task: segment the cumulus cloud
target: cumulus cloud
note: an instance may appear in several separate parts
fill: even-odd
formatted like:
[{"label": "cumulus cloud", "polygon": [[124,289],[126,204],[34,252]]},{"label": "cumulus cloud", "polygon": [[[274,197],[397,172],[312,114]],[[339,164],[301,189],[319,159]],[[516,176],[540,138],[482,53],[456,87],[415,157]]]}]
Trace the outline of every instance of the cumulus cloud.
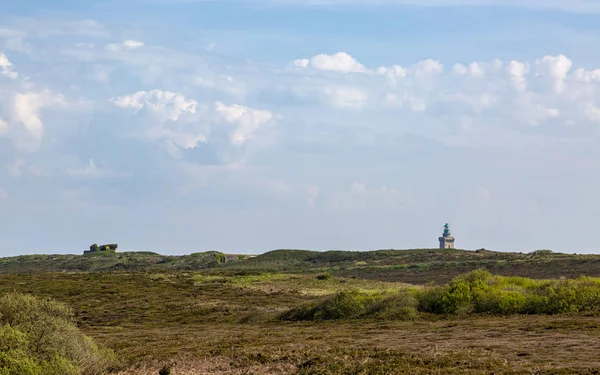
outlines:
[{"label": "cumulus cloud", "polygon": [[128,95],[111,98],[110,102],[115,106],[124,109],[133,109],[136,114],[142,111],[148,116],[142,129],[140,135],[149,139],[162,142],[165,148],[174,155],[178,155],[178,147],[186,149],[192,149],[202,142],[206,142],[206,128],[196,116],[198,103],[195,99],[188,99],[183,94],[155,89],[150,91],[141,91]]},{"label": "cumulus cloud", "polygon": [[49,90],[44,90],[35,92],[17,93],[11,96],[10,105],[10,123],[4,126],[14,137],[19,148],[28,149],[32,150],[38,147],[41,143],[45,131],[44,124],[41,117],[41,111],[46,108],[65,107],[67,104],[62,95],[56,94]]},{"label": "cumulus cloud", "polygon": [[382,66],[372,70],[368,66],[362,71],[373,73],[347,76],[333,82],[329,75],[309,74],[296,86],[289,89],[298,99],[314,98],[336,110],[359,109],[376,115],[383,110],[394,110],[409,111],[420,118],[419,122],[439,122],[443,117],[448,130],[460,125],[461,132],[472,128],[474,124],[502,118],[505,126],[542,125],[551,122],[567,125],[597,122],[600,105],[600,69],[588,70],[576,67],[574,62],[564,54],[543,56],[531,61],[508,60],[477,61],[455,64],[447,72],[442,62],[434,59],[428,59],[404,66],[394,65],[388,67]]},{"label": "cumulus cloud", "polygon": [[339,52],[332,55],[324,54],[320,54],[313,57],[310,61],[307,59],[294,60],[294,66],[302,68],[306,68],[310,66],[314,69],[324,71],[332,71],[346,73],[366,73],[369,71],[353,57],[345,52]]},{"label": "cumulus cloud", "polygon": [[508,65],[507,70],[512,84],[515,90],[520,91],[525,91],[527,88],[527,81],[525,76],[529,73],[529,69],[530,69],[528,64],[512,60]]},{"label": "cumulus cloud", "polygon": [[242,105],[237,104],[227,105],[221,102],[217,102],[215,105],[215,109],[218,115],[228,123],[237,125],[230,135],[230,142],[235,146],[240,146],[254,138],[254,133],[258,130],[260,126],[264,124],[273,118],[273,114],[270,111],[253,109]]},{"label": "cumulus cloud", "polygon": [[18,78],[18,73],[14,72],[13,69],[13,65],[12,63],[4,53],[0,52],[0,75],[2,75],[11,79],[14,79]]},{"label": "cumulus cloud", "polygon": [[553,82],[553,89],[556,94],[559,94],[563,92],[565,88],[565,81],[572,66],[572,61],[562,54],[557,56],[546,56],[536,61],[538,68],[538,75],[548,75]]},{"label": "cumulus cloud", "polygon": [[483,78],[485,74],[484,68],[481,63],[476,62],[472,62],[467,66],[459,63],[455,64],[452,68],[452,73],[461,76],[470,76],[476,78]]},{"label": "cumulus cloud", "polygon": [[294,66],[301,68],[306,68],[309,66],[310,62],[310,60],[306,59],[298,59],[293,62]]},{"label": "cumulus cloud", "polygon": [[168,91],[158,90],[153,90],[149,91],[139,91],[133,94],[113,98],[109,100],[116,106],[125,109],[132,109],[139,111],[145,108],[163,121],[167,120],[176,121],[184,114],[195,114],[198,104],[196,100],[192,99],[188,99],[182,94]]},{"label": "cumulus cloud", "polygon": [[574,72],[574,76],[577,81],[586,82],[584,83],[596,82],[600,82],[600,69],[595,69],[591,71],[587,71],[583,68],[579,68]]}]

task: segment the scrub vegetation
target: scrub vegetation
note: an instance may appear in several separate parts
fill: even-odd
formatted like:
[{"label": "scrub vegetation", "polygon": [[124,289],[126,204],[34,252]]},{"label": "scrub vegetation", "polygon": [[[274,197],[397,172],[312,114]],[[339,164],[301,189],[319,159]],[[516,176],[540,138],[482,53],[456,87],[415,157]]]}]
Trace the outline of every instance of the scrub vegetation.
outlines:
[{"label": "scrub vegetation", "polygon": [[[600,374],[600,277],[598,256],[557,254],[547,251],[526,254],[425,249],[421,250],[365,252],[317,252],[286,250],[272,252],[253,258],[228,261],[214,252],[182,257],[167,257],[152,253],[93,254],[82,256],[33,256],[0,259],[0,347],[0,374],[116,374],[125,375],[264,374]],[[14,273],[16,262],[28,265]],[[55,257],[44,263],[44,257]]]}]

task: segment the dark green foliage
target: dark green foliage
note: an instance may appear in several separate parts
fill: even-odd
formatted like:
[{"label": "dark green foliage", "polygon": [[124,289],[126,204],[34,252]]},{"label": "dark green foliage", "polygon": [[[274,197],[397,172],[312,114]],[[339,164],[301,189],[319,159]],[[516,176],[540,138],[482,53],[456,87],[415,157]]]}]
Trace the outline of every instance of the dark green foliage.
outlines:
[{"label": "dark green foliage", "polygon": [[600,279],[584,277],[573,280],[560,280],[542,281],[517,277],[508,277],[496,276],[484,270],[477,270],[455,278],[445,287],[426,287],[421,289],[405,290],[390,296],[371,296],[352,291],[343,291],[318,303],[297,307],[278,316],[283,320],[325,320],[358,318],[370,316],[404,320],[416,317],[418,312],[434,314],[489,314],[502,315],[525,314],[555,314],[600,311]]},{"label": "dark green foliage", "polygon": [[495,274],[510,276],[525,276],[535,278],[573,278],[581,275],[600,276],[600,255],[578,255],[554,253],[538,256],[526,254],[485,251],[480,252],[459,250],[419,249],[415,250],[386,250],[358,252],[329,251],[323,252],[297,250],[279,250],[266,253],[252,258],[227,263],[225,254],[215,251],[179,256],[165,256],[149,251],[117,253],[101,251],[90,252],[85,255],[32,255],[7,258],[0,258],[0,273],[17,273],[119,271],[153,271],[176,270],[182,271],[214,269],[220,271],[224,269],[240,271],[300,273],[331,273],[335,277],[407,282],[413,284],[425,284],[433,281],[439,284],[445,284],[458,275],[484,267]]},{"label": "dark green foliage", "polygon": [[222,264],[226,263],[226,257],[223,253],[215,252],[214,251],[213,255],[215,258],[218,264]]},{"label": "dark green foliage", "polygon": [[316,276],[317,280],[328,280],[332,278],[333,276],[329,273],[324,273]]},{"label": "dark green foliage", "polygon": [[90,338],[82,334],[75,325],[72,311],[64,305],[52,300],[35,298],[29,295],[14,293],[9,293],[0,298],[0,375],[63,375],[100,374],[104,372],[110,359],[109,353],[100,350]]},{"label": "dark green foliage", "polygon": [[553,252],[552,250],[544,249],[539,249],[541,250],[537,250],[531,253],[531,256],[538,257],[543,257],[550,256],[554,253]]},{"label": "dark green foliage", "polygon": [[[121,360],[118,374],[158,374],[163,364],[169,364],[172,375],[199,372],[206,374],[262,374],[272,373],[319,374],[527,374],[531,373],[574,374],[592,374],[598,369],[595,348],[600,325],[599,314],[593,310],[598,279],[590,278],[539,280],[514,277],[500,277],[485,271],[465,274],[443,285],[409,286],[402,282],[384,282],[369,280],[367,271],[354,278],[341,276],[340,272],[324,267],[307,273],[271,272],[218,265],[200,272],[180,271],[124,272],[67,272],[36,274],[0,275],[0,293],[14,290],[58,299],[72,307],[78,327],[104,345],[113,348]],[[18,374],[32,375],[27,368],[44,369],[46,375],[70,374],[62,356],[47,361],[45,367],[34,360],[28,363],[16,343],[11,351],[0,349],[3,360]],[[449,307],[441,301],[454,288],[453,298],[466,285],[470,289],[470,304],[453,315],[425,313],[425,305]],[[498,316],[541,306],[551,309],[559,308],[565,300],[571,302],[562,306],[585,305],[593,309],[580,314],[519,316]],[[185,257],[156,257],[171,262],[155,266],[162,267],[185,259],[186,264],[208,260],[216,264],[214,255],[199,254]],[[89,262],[134,261],[125,254],[98,254],[84,258]],[[334,271],[335,278],[317,281],[316,275]],[[135,262],[154,260],[154,254],[136,255]],[[289,320],[306,320],[300,323],[274,319],[282,310]],[[333,319],[314,322],[318,312]],[[351,290],[344,297],[335,298],[340,290]],[[412,257],[423,255],[417,251]],[[428,277],[439,277],[431,272]]]},{"label": "dark green foliage", "polygon": [[408,320],[416,318],[418,314],[417,309],[418,302],[413,292],[406,290],[384,298],[375,302],[368,313],[378,318],[388,320]]},{"label": "dark green foliage", "polygon": [[278,317],[282,320],[333,320],[358,318],[363,316],[373,309],[373,304],[377,302],[377,298],[359,293],[360,292],[351,290],[339,292],[316,305],[301,306],[284,313]]},{"label": "dark green foliage", "polygon": [[171,375],[171,370],[170,366],[165,365],[160,369],[158,374],[161,375]]}]

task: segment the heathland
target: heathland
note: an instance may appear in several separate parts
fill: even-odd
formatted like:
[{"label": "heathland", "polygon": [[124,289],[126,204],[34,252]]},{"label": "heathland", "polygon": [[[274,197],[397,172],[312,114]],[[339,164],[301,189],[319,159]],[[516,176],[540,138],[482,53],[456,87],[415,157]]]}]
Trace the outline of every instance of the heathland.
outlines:
[{"label": "heathland", "polygon": [[[245,259],[216,252],[197,253],[185,256],[166,256],[150,252],[73,255],[34,255],[0,259],[0,292],[8,302],[29,296],[63,307],[29,309],[47,314],[58,313],[59,324],[77,340],[91,340],[86,362],[59,351],[40,358],[34,348],[39,333],[21,320],[3,321],[2,311],[12,304],[0,301],[1,345],[4,337],[16,336],[19,346],[14,353],[30,359],[40,375],[50,374],[52,366],[67,366],[74,373],[95,374],[102,365],[104,373],[189,375],[194,374],[525,374],[600,374],[600,255],[560,254],[545,250],[523,253],[453,250],[421,249],[417,250],[384,250],[367,252],[279,250]],[[13,374],[2,370],[3,358],[0,354],[0,374]]]}]

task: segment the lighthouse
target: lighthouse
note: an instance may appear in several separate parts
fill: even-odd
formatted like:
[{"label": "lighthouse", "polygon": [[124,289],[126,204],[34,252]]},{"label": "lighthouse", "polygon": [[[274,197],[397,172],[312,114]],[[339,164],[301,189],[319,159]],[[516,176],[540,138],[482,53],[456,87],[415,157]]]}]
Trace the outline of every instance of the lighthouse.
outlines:
[{"label": "lighthouse", "polygon": [[444,226],[444,231],[442,237],[439,237],[440,250],[441,249],[450,249],[454,248],[454,237],[452,237],[449,229],[449,225],[447,222]]}]

